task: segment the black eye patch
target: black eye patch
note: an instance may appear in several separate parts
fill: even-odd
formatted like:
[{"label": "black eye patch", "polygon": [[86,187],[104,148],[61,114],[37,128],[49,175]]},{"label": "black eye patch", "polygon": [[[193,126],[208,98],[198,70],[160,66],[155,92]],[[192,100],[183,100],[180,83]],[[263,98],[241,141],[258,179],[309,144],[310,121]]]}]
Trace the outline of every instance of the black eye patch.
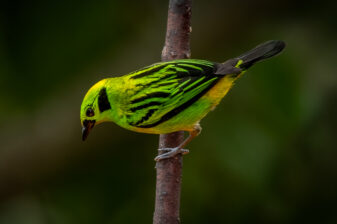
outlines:
[{"label": "black eye patch", "polygon": [[108,100],[106,89],[107,88],[102,88],[99,93],[98,102],[99,111],[102,113],[104,111],[111,109],[111,106]]},{"label": "black eye patch", "polygon": [[91,117],[95,115],[95,114],[92,108],[88,108],[86,111],[86,115],[87,117]]}]

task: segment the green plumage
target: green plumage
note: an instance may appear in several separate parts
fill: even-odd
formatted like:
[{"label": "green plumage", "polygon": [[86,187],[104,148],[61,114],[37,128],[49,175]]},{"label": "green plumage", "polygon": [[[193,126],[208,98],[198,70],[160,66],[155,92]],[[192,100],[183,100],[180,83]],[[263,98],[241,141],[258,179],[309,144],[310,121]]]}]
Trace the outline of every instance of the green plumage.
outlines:
[{"label": "green plumage", "polygon": [[169,62],[156,64],[143,70],[128,75],[128,78],[135,82],[135,88],[129,93],[133,96],[125,100],[127,106],[126,117],[127,122],[132,126],[146,128],[153,127],[171,118],[184,109],[194,101],[201,97],[200,94],[214,86],[221,77],[214,75],[215,64],[207,61],[199,60],[177,60]]},{"label": "green plumage", "polygon": [[107,121],[112,121],[127,129],[139,132],[159,134],[183,130],[191,132],[198,126],[199,122],[211,109],[215,107],[226,94],[231,87],[233,83],[244,71],[257,62],[261,60],[275,55],[281,51],[285,46],[282,41],[269,41],[236,58],[227,61],[223,63],[216,63],[204,60],[184,59],[158,63],[144,68],[123,76],[105,79],[97,83],[89,90],[84,99],[81,108],[81,120],[84,127],[83,138],[85,139],[90,129],[96,124]]}]

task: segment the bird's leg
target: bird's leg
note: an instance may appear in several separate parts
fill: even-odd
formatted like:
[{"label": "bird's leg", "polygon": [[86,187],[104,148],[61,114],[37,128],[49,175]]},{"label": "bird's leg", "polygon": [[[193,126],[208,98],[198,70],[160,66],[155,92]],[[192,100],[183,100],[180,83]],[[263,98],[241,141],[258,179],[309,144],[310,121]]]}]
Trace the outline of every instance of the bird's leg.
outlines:
[{"label": "bird's leg", "polygon": [[159,155],[156,158],[155,156],[155,161],[159,161],[163,159],[171,158],[180,153],[184,154],[182,155],[189,153],[189,150],[185,149],[183,149],[187,144],[191,142],[194,138],[200,134],[201,130],[201,128],[199,124],[198,124],[194,126],[193,130],[189,132],[189,136],[178,146],[174,148],[162,148],[157,150],[160,151],[165,151],[166,153]]}]

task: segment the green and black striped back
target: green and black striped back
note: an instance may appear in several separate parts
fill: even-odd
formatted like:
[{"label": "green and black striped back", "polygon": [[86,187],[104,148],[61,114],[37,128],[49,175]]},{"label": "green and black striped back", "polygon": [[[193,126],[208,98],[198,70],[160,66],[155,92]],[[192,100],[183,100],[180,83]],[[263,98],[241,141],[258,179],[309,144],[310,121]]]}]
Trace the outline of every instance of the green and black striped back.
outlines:
[{"label": "green and black striped back", "polygon": [[185,59],[155,64],[130,74],[128,77],[137,83],[133,95],[128,104],[127,117],[127,122],[134,127],[148,128],[154,127],[168,120],[178,114],[196,101],[215,85],[222,76],[214,74],[217,68],[216,63],[200,60]]},{"label": "green and black striped back", "polygon": [[215,63],[203,60],[188,59],[176,60],[168,62],[157,63],[134,72],[128,75],[129,80],[135,83],[135,88],[132,93],[132,97],[128,99],[126,112],[126,116],[128,124],[135,127],[146,128],[154,127],[170,119],[186,109],[199,99],[213,87],[220,79],[226,75],[231,75],[235,78],[244,71],[257,62],[275,55],[281,52],[285,46],[285,43],[281,41],[268,41],[247,52],[236,58],[227,61],[223,63]]}]

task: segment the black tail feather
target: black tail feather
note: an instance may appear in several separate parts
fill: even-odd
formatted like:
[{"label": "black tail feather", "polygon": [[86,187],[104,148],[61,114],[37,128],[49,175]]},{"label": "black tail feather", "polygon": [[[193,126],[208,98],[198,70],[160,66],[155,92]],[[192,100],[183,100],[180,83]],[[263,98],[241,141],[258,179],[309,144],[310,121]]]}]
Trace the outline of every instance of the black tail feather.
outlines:
[{"label": "black tail feather", "polygon": [[243,54],[236,58],[244,61],[239,66],[242,70],[246,70],[247,69],[257,62],[261,60],[269,58],[276,55],[282,51],[285,47],[285,43],[283,41],[275,40],[271,40],[259,45],[253,49]]}]

